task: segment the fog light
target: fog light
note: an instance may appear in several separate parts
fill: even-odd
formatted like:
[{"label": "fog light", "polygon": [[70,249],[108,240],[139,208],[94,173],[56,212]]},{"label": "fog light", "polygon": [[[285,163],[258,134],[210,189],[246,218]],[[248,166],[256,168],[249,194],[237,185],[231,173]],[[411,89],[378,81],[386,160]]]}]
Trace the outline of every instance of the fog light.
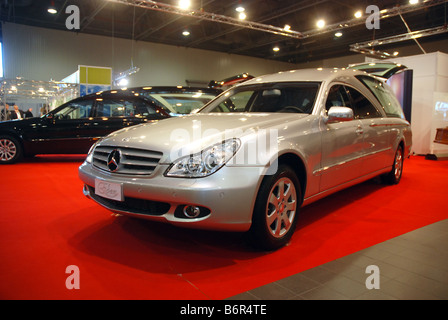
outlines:
[{"label": "fog light", "polygon": [[185,206],[183,210],[184,215],[189,218],[195,218],[199,216],[200,212],[200,208],[196,206]]}]

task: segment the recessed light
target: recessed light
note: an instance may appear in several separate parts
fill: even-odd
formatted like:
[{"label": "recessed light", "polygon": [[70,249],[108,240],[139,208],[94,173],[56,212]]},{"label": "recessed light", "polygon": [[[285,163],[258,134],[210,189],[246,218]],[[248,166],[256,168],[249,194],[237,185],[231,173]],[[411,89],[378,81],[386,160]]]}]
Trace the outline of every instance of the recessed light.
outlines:
[{"label": "recessed light", "polygon": [[191,33],[187,30],[186,30],[182,32],[182,35],[185,36],[189,36],[190,34]]},{"label": "recessed light", "polygon": [[354,15],[356,19],[357,17],[358,19],[362,17],[363,15],[362,11],[356,11]]},{"label": "recessed light", "polygon": [[339,31],[334,34],[336,37],[340,37],[344,34],[343,33]]},{"label": "recessed light", "polygon": [[277,46],[275,46],[275,48],[274,46],[272,50],[275,52],[281,51],[279,50],[281,49]]}]

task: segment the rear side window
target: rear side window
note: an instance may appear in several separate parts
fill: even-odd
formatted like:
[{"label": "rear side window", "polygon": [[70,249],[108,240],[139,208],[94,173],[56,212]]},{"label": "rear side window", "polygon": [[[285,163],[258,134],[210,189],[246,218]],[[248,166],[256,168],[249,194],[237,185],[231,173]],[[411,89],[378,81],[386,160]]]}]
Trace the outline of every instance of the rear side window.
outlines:
[{"label": "rear side window", "polygon": [[388,117],[404,118],[403,110],[399,102],[388,85],[378,80],[371,77],[365,76],[357,76],[358,80],[359,80],[368,88],[381,104],[383,109]]},{"label": "rear side window", "polygon": [[350,87],[346,87],[347,91],[350,95],[355,118],[356,119],[364,119],[381,117],[381,114],[369,100],[365,96],[355,89]]}]

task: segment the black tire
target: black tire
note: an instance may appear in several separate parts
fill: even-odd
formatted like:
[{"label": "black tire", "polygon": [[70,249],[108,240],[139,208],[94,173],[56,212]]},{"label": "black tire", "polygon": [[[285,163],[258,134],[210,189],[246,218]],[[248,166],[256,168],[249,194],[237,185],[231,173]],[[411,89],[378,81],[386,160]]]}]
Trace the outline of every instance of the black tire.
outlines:
[{"label": "black tire", "polygon": [[277,172],[273,175],[265,176],[258,193],[254,209],[251,227],[249,231],[250,242],[258,249],[270,251],[275,250],[286,245],[290,240],[294,232],[297,222],[297,217],[302,199],[301,189],[299,181],[294,171],[289,167],[285,165],[279,165]]},{"label": "black tire", "polygon": [[22,158],[23,154],[23,150],[21,144],[17,139],[10,136],[0,136],[0,164],[11,164],[15,163]]},{"label": "black tire", "polygon": [[403,170],[404,154],[403,148],[400,144],[397,149],[394,157],[394,161],[390,172],[382,176],[382,181],[387,184],[392,185],[398,184],[400,182],[402,175]]}]

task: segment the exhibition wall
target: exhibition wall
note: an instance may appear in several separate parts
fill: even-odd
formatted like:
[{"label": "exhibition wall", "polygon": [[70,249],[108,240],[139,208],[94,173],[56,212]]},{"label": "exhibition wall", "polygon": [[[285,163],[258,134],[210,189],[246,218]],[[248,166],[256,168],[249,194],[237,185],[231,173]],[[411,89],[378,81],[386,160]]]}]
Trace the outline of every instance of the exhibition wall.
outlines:
[{"label": "exhibition wall", "polygon": [[113,68],[114,73],[122,72],[130,68],[132,64],[141,70],[129,78],[129,86],[160,85],[187,85],[187,80],[207,83],[211,80],[220,80],[240,73],[247,72],[255,76],[296,68],[294,64],[210,51],[145,42],[134,41],[113,37],[100,36],[64,31],[45,29],[10,23],[2,23],[3,33],[5,78],[13,78],[20,76],[26,79],[47,81],[51,79],[60,80],[68,76],[78,69],[78,65],[89,65]]}]

